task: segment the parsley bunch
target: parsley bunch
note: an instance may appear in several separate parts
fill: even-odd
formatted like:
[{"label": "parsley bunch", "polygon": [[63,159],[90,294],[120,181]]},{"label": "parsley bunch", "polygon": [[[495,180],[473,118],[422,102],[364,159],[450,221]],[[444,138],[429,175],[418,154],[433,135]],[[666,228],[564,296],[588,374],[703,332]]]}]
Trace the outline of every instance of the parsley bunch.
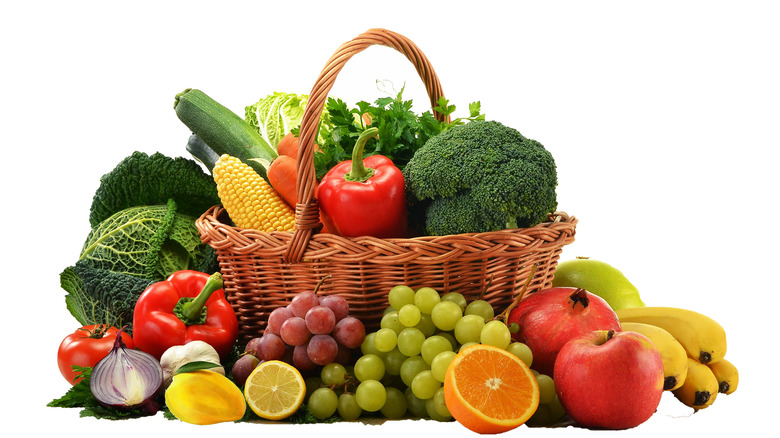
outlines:
[{"label": "parsley bunch", "polygon": [[[479,101],[469,104],[469,117],[453,119],[448,123],[437,120],[431,110],[418,115],[412,111],[412,100],[402,100],[403,87],[396,97],[383,97],[376,100],[373,105],[364,101],[359,102],[351,109],[342,99],[328,98],[325,106],[326,114],[320,128],[324,142],[313,156],[317,178],[321,178],[334,166],[342,161],[351,159],[353,148],[358,137],[369,125],[379,129],[379,138],[369,140],[364,149],[364,156],[379,154],[390,158],[401,170],[421,146],[429,139],[454,126],[464,124],[469,121],[484,120]],[[432,110],[447,116],[452,115],[457,108],[442,96]]]}]

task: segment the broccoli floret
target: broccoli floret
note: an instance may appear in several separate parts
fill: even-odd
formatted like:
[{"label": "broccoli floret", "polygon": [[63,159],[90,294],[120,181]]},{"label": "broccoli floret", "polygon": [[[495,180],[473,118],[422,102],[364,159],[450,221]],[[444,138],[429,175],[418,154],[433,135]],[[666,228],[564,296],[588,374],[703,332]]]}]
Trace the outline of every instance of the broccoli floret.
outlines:
[{"label": "broccoli floret", "polygon": [[516,130],[494,121],[474,121],[463,125],[454,127],[430,139],[413,157],[404,169],[407,198],[415,207],[411,211],[421,211],[424,218],[424,234],[441,235],[492,231],[516,227],[529,227],[544,221],[557,207],[556,191],[557,173],[553,157],[539,142],[524,137]]}]

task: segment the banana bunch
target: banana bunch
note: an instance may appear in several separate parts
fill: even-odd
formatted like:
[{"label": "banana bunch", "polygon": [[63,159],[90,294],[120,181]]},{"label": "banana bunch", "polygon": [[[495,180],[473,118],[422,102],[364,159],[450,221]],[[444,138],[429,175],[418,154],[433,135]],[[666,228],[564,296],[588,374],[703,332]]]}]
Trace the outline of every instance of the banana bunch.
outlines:
[{"label": "banana bunch", "polygon": [[738,383],[738,370],[732,363],[725,359],[726,349],[726,336],[723,327],[712,319],[700,313],[685,309],[669,307],[635,307],[616,310],[623,331],[635,331],[649,338],[660,352],[664,367],[664,389],[672,391],[676,398],[686,405],[697,410],[706,408],[714,402],[718,393],[731,394],[736,390]]}]

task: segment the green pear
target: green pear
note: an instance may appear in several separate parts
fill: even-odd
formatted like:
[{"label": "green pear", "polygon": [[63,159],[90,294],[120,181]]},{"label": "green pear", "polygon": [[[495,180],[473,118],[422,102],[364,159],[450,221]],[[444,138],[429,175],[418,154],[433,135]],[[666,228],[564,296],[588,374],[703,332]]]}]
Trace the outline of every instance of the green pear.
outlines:
[{"label": "green pear", "polygon": [[552,287],[570,287],[581,288],[601,297],[615,310],[633,307],[644,307],[645,305],[641,299],[638,290],[624,275],[621,271],[604,262],[584,257],[580,257],[576,259],[560,262],[557,266],[552,283]]}]

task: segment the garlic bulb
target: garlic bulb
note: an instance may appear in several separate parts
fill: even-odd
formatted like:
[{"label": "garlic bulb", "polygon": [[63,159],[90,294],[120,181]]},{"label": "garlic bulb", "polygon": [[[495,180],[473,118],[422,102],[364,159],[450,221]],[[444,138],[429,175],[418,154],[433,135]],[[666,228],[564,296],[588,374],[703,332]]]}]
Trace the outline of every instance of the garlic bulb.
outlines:
[{"label": "garlic bulb", "polygon": [[[164,387],[170,385],[173,376],[180,367],[191,362],[210,362],[216,364],[220,364],[220,357],[216,350],[209,344],[203,341],[195,340],[183,345],[172,346],[165,351],[160,359],[160,364],[163,370]],[[207,370],[216,372],[220,374],[225,375],[224,367],[220,366],[216,366]]]}]

